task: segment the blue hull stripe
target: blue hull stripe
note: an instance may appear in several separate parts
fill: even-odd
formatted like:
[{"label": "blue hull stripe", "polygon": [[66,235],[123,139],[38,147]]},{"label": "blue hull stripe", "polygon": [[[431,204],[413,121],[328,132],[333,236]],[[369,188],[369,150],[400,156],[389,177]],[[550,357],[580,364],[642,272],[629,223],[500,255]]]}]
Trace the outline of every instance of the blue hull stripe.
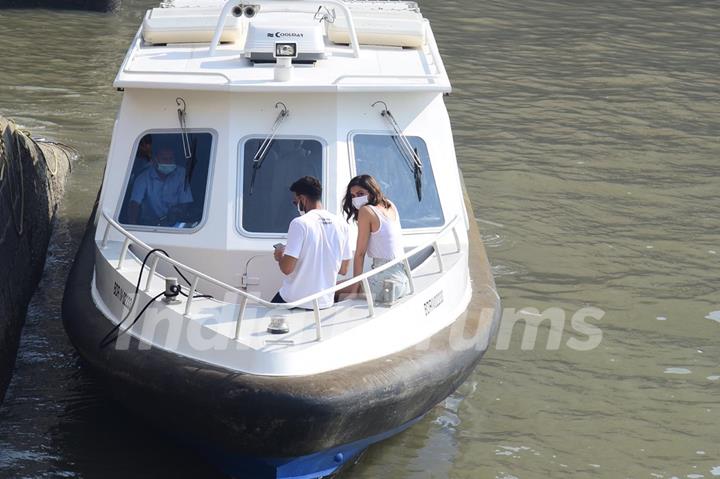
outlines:
[{"label": "blue hull stripe", "polygon": [[326,450],[303,456],[291,458],[257,458],[227,455],[216,450],[211,450],[206,446],[200,448],[205,455],[224,472],[234,477],[242,478],[249,477],[260,479],[314,479],[330,475],[355,458],[369,446],[399,433],[408,428],[421,419],[420,417],[406,423],[399,427],[352,443],[331,448]]}]

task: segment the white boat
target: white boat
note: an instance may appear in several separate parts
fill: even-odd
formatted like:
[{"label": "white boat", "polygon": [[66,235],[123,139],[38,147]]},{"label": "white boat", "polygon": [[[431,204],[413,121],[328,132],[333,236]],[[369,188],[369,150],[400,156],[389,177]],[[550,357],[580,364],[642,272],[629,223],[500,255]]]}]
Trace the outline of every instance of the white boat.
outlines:
[{"label": "white boat", "polygon": [[[487,348],[500,318],[500,302],[456,161],[450,122],[443,97],[452,90],[430,26],[415,3],[398,1],[258,0],[252,4],[203,0],[174,0],[148,11],[113,84],[123,92],[99,197],[67,284],[63,308],[64,325],[76,348],[121,403],[171,430],[178,439],[191,443],[232,475],[292,478],[322,477],[353,461],[369,445],[408,428],[463,383]],[[396,205],[402,220],[404,256],[354,278],[339,277],[340,285],[288,304],[270,303],[284,278],[272,256],[273,244],[284,241],[290,221],[297,215],[287,187],[300,176],[311,175],[323,181],[323,205],[338,215],[347,182],[361,172],[373,175]],[[380,302],[370,296],[342,301],[321,310],[320,298],[354,282],[362,283],[397,262],[410,277],[410,294]],[[180,207],[137,206],[142,184],[157,180],[144,149],[175,156],[175,182],[188,192]]]}]

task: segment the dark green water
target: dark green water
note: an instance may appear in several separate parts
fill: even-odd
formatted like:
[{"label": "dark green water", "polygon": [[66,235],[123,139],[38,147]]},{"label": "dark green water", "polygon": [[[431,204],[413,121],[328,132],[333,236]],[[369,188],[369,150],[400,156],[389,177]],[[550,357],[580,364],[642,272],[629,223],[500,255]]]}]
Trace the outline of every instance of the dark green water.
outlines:
[{"label": "dark green water", "polygon": [[[713,1],[461,1],[425,2],[420,6],[431,21],[456,91],[448,99],[458,154],[505,306],[517,310],[558,308],[568,319],[553,335],[561,338],[558,348],[547,348],[548,326],[542,327],[534,347],[522,349],[522,327],[513,330],[508,345],[493,346],[469,382],[410,430],[369,450],[356,465],[341,475],[348,478],[690,478],[720,477],[720,200],[720,4]],[[0,11],[0,113],[34,132],[74,145],[80,150],[56,230],[42,287],[31,307],[13,382],[0,412],[0,478],[80,477],[84,478],[219,477],[211,468],[108,400],[81,367],[59,321],[63,283],[97,190],[119,97],[110,84],[146,9],[156,2],[127,0],[118,15],[40,11]],[[581,336],[569,325],[572,313],[587,305],[601,309],[599,346],[580,352],[567,341]]]}]

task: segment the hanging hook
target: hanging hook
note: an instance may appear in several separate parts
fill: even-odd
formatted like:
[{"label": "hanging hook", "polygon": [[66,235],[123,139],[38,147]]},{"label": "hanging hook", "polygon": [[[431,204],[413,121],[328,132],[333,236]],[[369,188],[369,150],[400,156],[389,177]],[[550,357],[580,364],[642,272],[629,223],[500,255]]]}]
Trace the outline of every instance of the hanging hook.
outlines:
[{"label": "hanging hook", "polygon": [[275,105],[276,110],[278,107],[278,105],[282,105],[282,109],[281,114],[284,118],[285,115],[286,117],[289,112],[288,108],[287,107],[284,103],[279,101]]},{"label": "hanging hook", "polygon": [[181,110],[184,115],[186,108],[186,104],[185,100],[181,97],[177,97],[176,100],[176,104],[180,107],[179,110]]},{"label": "hanging hook", "polygon": [[373,108],[378,104],[382,104],[384,107],[384,109],[382,113],[380,114],[385,115],[387,111],[388,112],[389,112],[387,104],[383,101],[379,100],[373,103],[372,103],[371,107]]}]

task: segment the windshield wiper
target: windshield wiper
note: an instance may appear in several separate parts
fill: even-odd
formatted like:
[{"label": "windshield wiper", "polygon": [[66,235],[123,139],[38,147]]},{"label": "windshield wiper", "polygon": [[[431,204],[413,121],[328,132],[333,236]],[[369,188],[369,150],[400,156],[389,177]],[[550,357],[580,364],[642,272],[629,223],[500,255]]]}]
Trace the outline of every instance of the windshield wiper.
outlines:
[{"label": "windshield wiper", "polygon": [[413,148],[406,136],[403,133],[394,117],[387,107],[386,103],[382,101],[377,101],[370,106],[374,107],[378,104],[382,104],[384,108],[381,112],[381,116],[387,121],[391,128],[395,133],[393,140],[398,148],[403,157],[407,162],[413,174],[418,201],[422,201],[422,174],[423,167],[417,149]]},{"label": "windshield wiper", "polygon": [[185,100],[181,97],[176,97],[176,103],[178,106],[177,112],[181,133],[181,139],[183,147],[183,151],[186,162],[186,172],[185,179],[186,185],[189,185],[196,162],[196,155],[197,139],[193,139],[192,144],[188,132],[186,122],[187,116]]},{"label": "windshield wiper", "polygon": [[252,195],[254,190],[254,186],[257,172],[262,166],[267,154],[280,126],[289,115],[289,111],[285,104],[281,102],[275,103],[275,108],[277,109],[279,105],[282,105],[282,109],[278,115],[272,127],[271,132],[261,143],[253,159],[253,169],[250,186],[250,190],[249,194]]}]

